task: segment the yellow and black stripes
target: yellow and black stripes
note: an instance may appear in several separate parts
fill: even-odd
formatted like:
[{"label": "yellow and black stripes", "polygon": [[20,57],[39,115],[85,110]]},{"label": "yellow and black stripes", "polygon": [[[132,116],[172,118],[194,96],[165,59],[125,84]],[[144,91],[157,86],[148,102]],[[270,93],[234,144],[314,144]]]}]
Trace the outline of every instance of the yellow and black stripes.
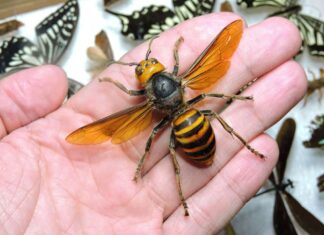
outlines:
[{"label": "yellow and black stripes", "polygon": [[173,122],[173,131],[178,145],[186,154],[187,159],[191,161],[196,165],[201,166],[208,166],[212,164],[215,151],[216,148],[215,137],[213,130],[208,120],[202,113],[195,109],[190,109],[178,116]]}]

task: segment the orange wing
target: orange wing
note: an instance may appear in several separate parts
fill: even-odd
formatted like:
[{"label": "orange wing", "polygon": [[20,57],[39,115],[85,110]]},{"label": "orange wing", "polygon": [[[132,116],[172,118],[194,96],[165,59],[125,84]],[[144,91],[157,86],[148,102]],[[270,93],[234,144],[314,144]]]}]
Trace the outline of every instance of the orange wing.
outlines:
[{"label": "orange wing", "polygon": [[116,113],[92,123],[78,129],[70,134],[66,137],[66,141],[73,144],[98,144],[106,141],[112,138],[112,143],[118,144],[128,140],[135,136],[146,128],[151,123],[152,117],[152,107],[149,103],[144,103],[133,107]]},{"label": "orange wing", "polygon": [[236,20],[227,26],[210,44],[202,53],[184,75],[180,77],[186,80],[183,80],[183,85],[191,88],[192,89],[199,90],[204,89],[216,83],[220,78],[224,76],[229,68],[230,64],[230,59],[234,52],[237,48],[243,32],[243,24],[242,20]]}]

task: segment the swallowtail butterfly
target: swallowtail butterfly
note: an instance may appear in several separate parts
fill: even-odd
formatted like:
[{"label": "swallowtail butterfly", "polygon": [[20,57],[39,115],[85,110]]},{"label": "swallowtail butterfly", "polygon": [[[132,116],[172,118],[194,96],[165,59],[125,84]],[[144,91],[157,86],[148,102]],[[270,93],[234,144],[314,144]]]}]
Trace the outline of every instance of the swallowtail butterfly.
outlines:
[{"label": "swallowtail butterfly", "polygon": [[173,0],[173,4],[175,12],[179,19],[182,21],[198,16],[205,14],[207,14],[211,12],[215,4],[215,0]]},{"label": "swallowtail butterfly", "polygon": [[15,36],[10,39],[3,41],[0,47],[0,74],[34,66],[40,65],[45,63],[44,57],[38,47],[25,37],[15,37]]},{"label": "swallowtail butterfly", "polygon": [[35,27],[38,43],[38,45],[34,44],[28,39],[24,37],[13,37],[8,40],[3,41],[0,47],[0,74],[40,65],[47,63],[56,64],[67,48],[75,31],[79,16],[79,8],[77,0],[68,0],[65,4],[56,11],[47,17]]},{"label": "swallowtail butterfly", "polygon": [[145,7],[138,11],[134,11],[131,15],[126,15],[117,13],[106,9],[106,11],[112,14],[117,16],[121,21],[122,25],[121,33],[126,36],[133,40],[148,39],[155,35],[156,35],[172,27],[180,22],[178,18],[173,11],[168,8],[164,6],[158,6],[150,5],[152,6]]},{"label": "swallowtail butterfly", "polygon": [[173,3],[175,11],[172,10],[164,6],[157,6],[153,5],[145,7],[138,11],[134,11],[131,15],[128,15],[117,13],[106,8],[106,11],[116,16],[121,20],[122,26],[121,33],[131,39],[135,40],[148,39],[168,29],[185,20],[204,14],[211,12],[215,4],[215,0],[205,0],[201,1],[195,0],[173,0]]},{"label": "swallowtail butterfly", "polygon": [[268,6],[279,7],[280,9],[279,11],[272,14],[269,16],[277,16],[279,15],[287,18],[293,22],[299,29],[303,40],[303,45],[307,45],[309,49],[311,55],[318,56],[324,56],[324,22],[317,19],[313,17],[300,13],[302,8],[298,3],[297,0],[237,0],[237,4],[247,8],[263,6]]},{"label": "swallowtail butterfly", "polygon": [[38,41],[38,47],[25,37],[13,37],[10,39],[3,42],[0,46],[0,73],[4,73],[15,70],[40,65],[47,63],[57,63],[59,59],[67,48],[71,40],[77,24],[79,16],[79,9],[77,0],[69,0],[60,8],[55,12],[43,20],[36,28],[36,33]]}]

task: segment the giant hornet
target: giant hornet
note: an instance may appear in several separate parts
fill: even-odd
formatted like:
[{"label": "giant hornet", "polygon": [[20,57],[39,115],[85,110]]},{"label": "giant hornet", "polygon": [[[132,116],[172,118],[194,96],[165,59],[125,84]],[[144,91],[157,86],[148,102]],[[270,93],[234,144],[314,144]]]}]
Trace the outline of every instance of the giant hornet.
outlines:
[{"label": "giant hornet", "polygon": [[134,178],[135,182],[141,175],[141,171],[146,157],[156,134],[171,123],[172,129],[169,145],[169,149],[176,174],[176,181],[180,198],[185,211],[185,216],[189,215],[188,208],[181,189],[179,164],[176,158],[175,150],[176,146],[181,148],[186,155],[186,160],[199,167],[207,167],[212,164],[216,147],[215,136],[208,118],[216,118],[227,132],[237,137],[251,152],[264,159],[264,155],[255,150],[216,113],[211,110],[198,110],[192,107],[205,98],[210,97],[244,100],[251,100],[252,96],[245,96],[203,93],[188,101],[184,101],[184,91],[186,87],[196,90],[202,90],[211,86],[224,76],[230,65],[230,58],[238,46],[243,32],[243,24],[242,20],[236,20],[223,29],[221,33],[216,37],[195,61],[191,67],[182,75],[178,75],[179,64],[178,49],[184,38],[180,37],[175,44],[173,53],[175,64],[172,73],[166,72],[164,66],[156,58],[150,58],[152,39],[150,40],[148,49],[144,60],[139,63],[127,63],[116,61],[114,63],[131,66],[135,66],[136,77],[142,86],[142,90],[129,90],[122,84],[109,78],[100,78],[101,81],[111,82],[124,92],[132,96],[145,96],[147,101],[99,120],[78,129],[67,136],[66,141],[73,144],[98,144],[111,139],[112,143],[117,144],[125,142],[138,134],[151,124],[153,110],[163,113],[164,117],[153,129],[146,144],[145,151],[138,163]]}]

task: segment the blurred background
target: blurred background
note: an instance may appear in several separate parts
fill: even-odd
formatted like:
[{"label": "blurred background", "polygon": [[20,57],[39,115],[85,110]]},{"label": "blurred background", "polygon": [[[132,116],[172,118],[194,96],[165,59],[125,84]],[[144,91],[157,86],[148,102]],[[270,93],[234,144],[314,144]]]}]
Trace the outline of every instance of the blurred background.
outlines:
[{"label": "blurred background", "polygon": [[[286,188],[302,205],[323,223],[324,219],[324,192],[320,193],[317,186],[317,177],[324,173],[324,150],[319,148],[305,148],[301,143],[310,138],[310,123],[317,115],[324,115],[324,99],[319,103],[319,94],[315,93],[309,97],[306,106],[302,101],[285,116],[295,119],[297,126],[296,132],[285,173],[285,179],[290,179],[294,184],[294,188]],[[143,41],[134,41],[124,36],[120,32],[122,26],[118,18],[104,11],[103,0],[79,0],[80,14],[80,19],[70,46],[58,63],[66,72],[68,76],[86,85],[91,79],[91,75],[87,70],[89,66],[89,60],[86,53],[87,48],[94,45],[94,37],[100,30],[105,30],[109,38],[116,61],[129,50]],[[248,234],[252,235],[267,234],[275,234],[272,222],[272,216],[274,205],[274,191],[253,199],[233,218],[232,224],[237,234]],[[60,7],[61,3],[24,13],[16,13],[20,11],[14,7],[8,12],[11,16],[1,20],[0,23],[11,18],[23,22],[24,26],[15,31],[0,37],[0,42],[14,36],[23,36],[36,43],[35,26],[46,17]],[[250,9],[244,9],[231,0],[231,4],[234,12],[242,16],[246,21],[248,25],[256,24],[278,9],[270,7],[265,7]],[[318,77],[320,76],[319,68],[324,68],[324,57],[318,57],[310,56],[306,49],[304,53],[297,57],[297,61],[303,65],[309,80],[313,79],[311,71]],[[148,6],[157,2],[153,0],[120,0],[109,6],[110,10],[130,15],[134,10],[140,10],[143,6]],[[320,0],[302,0],[298,2],[303,6],[302,12],[318,19],[324,21],[324,2]],[[275,137],[282,123],[282,120],[266,132]],[[217,0],[213,11],[217,13],[223,0]],[[163,4],[172,9],[172,0],[158,2]],[[7,4],[9,0],[0,0],[0,9]],[[322,28],[324,33],[324,24]]]}]

